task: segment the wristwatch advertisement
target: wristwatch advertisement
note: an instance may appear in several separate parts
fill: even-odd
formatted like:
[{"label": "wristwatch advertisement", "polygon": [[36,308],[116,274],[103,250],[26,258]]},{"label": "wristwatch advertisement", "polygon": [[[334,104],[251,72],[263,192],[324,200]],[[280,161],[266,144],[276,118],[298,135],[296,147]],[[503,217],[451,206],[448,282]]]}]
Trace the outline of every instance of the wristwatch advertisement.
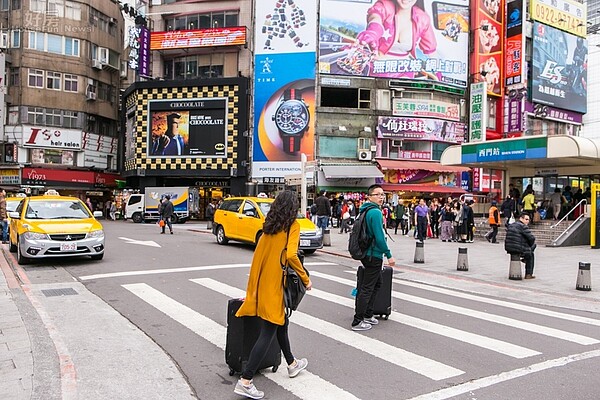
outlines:
[{"label": "wristwatch advertisement", "polygon": [[302,97],[302,91],[294,88],[289,88],[284,91],[282,101],[278,106],[272,118],[278,130],[282,140],[283,151],[288,154],[295,154],[300,151],[301,141],[309,126],[310,118],[309,108]]}]

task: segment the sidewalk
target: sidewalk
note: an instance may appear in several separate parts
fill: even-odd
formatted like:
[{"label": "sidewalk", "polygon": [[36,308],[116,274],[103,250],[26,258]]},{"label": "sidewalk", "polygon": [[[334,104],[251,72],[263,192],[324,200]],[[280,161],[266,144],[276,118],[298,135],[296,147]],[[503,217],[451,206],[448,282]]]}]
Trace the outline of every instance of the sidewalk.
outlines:
[{"label": "sidewalk", "polygon": [[38,399],[43,400],[95,400],[137,398],[152,399],[185,399],[196,398],[192,390],[168,355],[147,336],[111,307],[80,284],[70,279],[62,279],[63,283],[31,284],[17,265],[13,271],[6,259],[11,257],[4,245],[0,257],[0,381],[0,400]]}]

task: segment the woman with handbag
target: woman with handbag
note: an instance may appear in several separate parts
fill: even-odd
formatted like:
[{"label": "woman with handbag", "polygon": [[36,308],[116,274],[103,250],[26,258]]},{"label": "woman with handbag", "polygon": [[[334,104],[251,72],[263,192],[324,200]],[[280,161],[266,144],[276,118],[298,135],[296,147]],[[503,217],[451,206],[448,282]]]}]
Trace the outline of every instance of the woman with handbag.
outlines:
[{"label": "woman with handbag", "polygon": [[255,250],[250,270],[245,300],[235,316],[256,316],[262,319],[262,325],[260,335],[251,352],[245,369],[235,388],[234,393],[253,399],[260,399],[264,397],[264,392],[257,390],[252,380],[273,339],[276,337],[288,365],[288,375],[293,378],[309,365],[306,359],[296,359],[292,354],[289,341],[288,330],[289,323],[284,306],[284,289],[282,283],[282,264],[286,264],[295,271],[309,291],[313,285],[298,256],[300,233],[300,224],[296,221],[298,210],[298,202],[296,194],[290,191],[283,191],[276,198],[267,214],[263,228],[263,234],[259,240]]}]

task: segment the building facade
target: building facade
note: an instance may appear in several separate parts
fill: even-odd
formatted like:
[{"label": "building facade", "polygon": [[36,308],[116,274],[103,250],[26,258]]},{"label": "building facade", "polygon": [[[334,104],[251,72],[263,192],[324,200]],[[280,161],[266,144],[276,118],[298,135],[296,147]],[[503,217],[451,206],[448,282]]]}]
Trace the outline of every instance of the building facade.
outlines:
[{"label": "building facade", "polygon": [[123,37],[123,19],[118,3],[104,0],[81,1],[75,0],[17,0],[1,2],[0,18],[2,47],[0,65],[6,78],[2,83],[2,123],[0,130],[3,176],[2,186],[10,190],[25,188],[35,193],[51,187],[63,193],[97,197],[98,201],[110,198],[110,189],[116,185],[119,123],[119,74]]}]

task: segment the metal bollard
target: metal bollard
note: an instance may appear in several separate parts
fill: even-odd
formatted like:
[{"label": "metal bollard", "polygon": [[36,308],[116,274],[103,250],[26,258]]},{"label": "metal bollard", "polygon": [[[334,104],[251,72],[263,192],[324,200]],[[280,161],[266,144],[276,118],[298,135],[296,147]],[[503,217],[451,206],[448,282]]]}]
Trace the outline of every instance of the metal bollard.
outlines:
[{"label": "metal bollard", "polygon": [[208,230],[212,230],[213,226],[213,222],[214,221],[211,220],[207,221],[207,228]]},{"label": "metal bollard", "polygon": [[331,246],[331,241],[330,230],[328,229],[324,229],[323,232],[323,246]]},{"label": "metal bollard", "polygon": [[511,254],[510,258],[509,279],[512,280],[522,280],[522,276],[521,257],[519,254]]},{"label": "metal bollard", "polygon": [[577,290],[587,291],[591,291],[591,264],[584,262],[579,262],[579,268],[576,285]]},{"label": "metal bollard", "polygon": [[424,244],[425,243],[417,241],[416,244],[414,258],[414,263],[424,263]]},{"label": "metal bollard", "polygon": [[467,248],[461,248],[458,248],[457,269],[459,271],[468,271],[469,267],[468,263],[468,259]]}]

